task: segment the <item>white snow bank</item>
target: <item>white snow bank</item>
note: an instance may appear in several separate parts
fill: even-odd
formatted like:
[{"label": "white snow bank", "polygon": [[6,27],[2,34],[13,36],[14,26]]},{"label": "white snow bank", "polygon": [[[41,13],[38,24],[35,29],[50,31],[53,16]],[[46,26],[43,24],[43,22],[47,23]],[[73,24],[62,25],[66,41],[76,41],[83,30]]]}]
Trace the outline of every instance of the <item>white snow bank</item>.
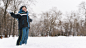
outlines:
[{"label": "white snow bank", "polygon": [[18,37],[13,37],[0,39],[0,48],[86,48],[86,37],[78,36],[80,37],[75,36],[75,37],[72,36],[68,37],[62,36],[58,36],[60,37],[30,37],[29,36],[27,45],[24,45],[24,44],[21,46],[16,46],[16,42]]}]

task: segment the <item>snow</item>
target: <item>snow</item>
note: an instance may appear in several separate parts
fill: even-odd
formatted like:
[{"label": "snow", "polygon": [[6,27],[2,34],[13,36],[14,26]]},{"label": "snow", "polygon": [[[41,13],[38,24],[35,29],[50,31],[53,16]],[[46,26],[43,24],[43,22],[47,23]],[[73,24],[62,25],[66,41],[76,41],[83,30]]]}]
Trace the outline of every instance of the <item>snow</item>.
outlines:
[{"label": "snow", "polygon": [[0,39],[0,48],[86,48],[86,37],[85,36],[81,37],[83,36],[74,36],[76,37],[71,36],[67,37],[63,36],[60,36],[56,37],[29,37],[28,39],[28,43],[26,45],[24,44],[20,46],[16,46],[16,42],[18,38],[19,37],[12,37]]}]

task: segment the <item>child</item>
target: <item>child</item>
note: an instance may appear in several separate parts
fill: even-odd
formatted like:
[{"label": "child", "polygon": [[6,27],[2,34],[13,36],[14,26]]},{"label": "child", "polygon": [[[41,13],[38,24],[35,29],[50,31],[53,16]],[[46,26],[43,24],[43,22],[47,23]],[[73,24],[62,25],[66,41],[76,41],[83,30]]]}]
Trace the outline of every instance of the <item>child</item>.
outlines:
[{"label": "child", "polygon": [[22,6],[20,9],[19,13],[18,11],[19,14],[15,14],[12,12],[10,12],[11,16],[18,19],[19,32],[19,36],[17,42],[16,46],[17,45],[27,44],[28,35],[30,27],[30,22],[32,22],[32,19],[29,18],[27,8],[26,6]]}]

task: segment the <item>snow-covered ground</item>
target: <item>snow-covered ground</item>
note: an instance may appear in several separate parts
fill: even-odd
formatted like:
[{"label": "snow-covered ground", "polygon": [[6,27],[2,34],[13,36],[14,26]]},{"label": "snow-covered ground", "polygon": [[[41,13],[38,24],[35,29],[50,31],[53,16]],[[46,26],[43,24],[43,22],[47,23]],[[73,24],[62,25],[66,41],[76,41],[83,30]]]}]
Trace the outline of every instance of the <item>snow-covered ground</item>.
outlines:
[{"label": "snow-covered ground", "polygon": [[58,36],[60,37],[30,37],[29,36],[27,45],[24,45],[24,44],[20,46],[16,46],[16,42],[18,37],[13,37],[0,39],[0,48],[86,48],[86,37],[71,37],[73,36],[68,37],[62,36]]}]

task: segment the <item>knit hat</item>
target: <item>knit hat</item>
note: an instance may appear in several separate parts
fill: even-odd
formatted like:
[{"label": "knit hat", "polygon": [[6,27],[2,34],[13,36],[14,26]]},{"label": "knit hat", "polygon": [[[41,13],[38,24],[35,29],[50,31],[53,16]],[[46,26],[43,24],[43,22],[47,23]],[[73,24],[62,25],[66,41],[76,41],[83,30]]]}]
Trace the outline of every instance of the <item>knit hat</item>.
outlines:
[{"label": "knit hat", "polygon": [[27,7],[26,6],[22,6],[21,5],[20,10],[24,7],[27,9]]}]

